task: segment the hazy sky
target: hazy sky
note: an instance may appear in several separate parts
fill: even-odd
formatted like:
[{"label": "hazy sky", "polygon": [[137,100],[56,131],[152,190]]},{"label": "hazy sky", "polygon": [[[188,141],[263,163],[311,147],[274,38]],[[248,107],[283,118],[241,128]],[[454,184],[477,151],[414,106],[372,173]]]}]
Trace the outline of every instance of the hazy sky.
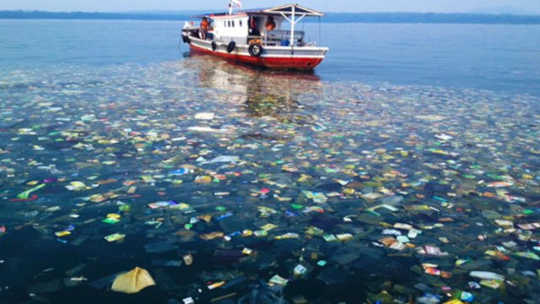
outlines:
[{"label": "hazy sky", "polygon": [[[445,12],[498,12],[540,14],[540,0],[303,0],[285,0],[281,1],[273,0],[243,0],[244,8],[267,7],[292,2],[296,2],[307,6],[325,11],[358,12],[390,11]],[[0,9],[48,10],[61,11],[121,11],[154,10],[221,10],[228,4],[227,0],[104,0],[0,0]]]}]

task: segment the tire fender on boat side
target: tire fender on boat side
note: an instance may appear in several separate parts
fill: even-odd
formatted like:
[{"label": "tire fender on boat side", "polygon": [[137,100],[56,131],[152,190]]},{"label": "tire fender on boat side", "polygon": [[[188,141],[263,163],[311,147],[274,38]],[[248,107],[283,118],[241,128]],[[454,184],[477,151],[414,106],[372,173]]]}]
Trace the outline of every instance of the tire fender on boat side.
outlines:
[{"label": "tire fender on boat side", "polygon": [[263,52],[263,49],[261,45],[257,43],[258,44],[251,44],[248,49],[249,54],[254,57],[260,57]]},{"label": "tire fender on boat side", "polygon": [[229,53],[233,52],[236,47],[236,43],[234,41],[230,41],[227,47],[227,52]]},{"label": "tire fender on boat side", "polygon": [[217,45],[215,41],[212,41],[211,46],[212,50],[215,51],[216,51],[217,47]]},{"label": "tire fender on boat side", "polygon": [[186,35],[182,35],[182,39],[184,43],[190,43],[190,38]]}]

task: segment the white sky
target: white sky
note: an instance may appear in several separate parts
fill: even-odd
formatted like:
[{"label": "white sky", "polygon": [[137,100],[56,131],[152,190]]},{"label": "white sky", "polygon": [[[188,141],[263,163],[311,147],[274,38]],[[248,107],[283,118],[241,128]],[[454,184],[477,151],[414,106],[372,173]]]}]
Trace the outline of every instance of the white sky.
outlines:
[{"label": "white sky", "polygon": [[[243,0],[244,8],[265,7],[274,6],[291,2],[297,2],[302,5],[325,11],[354,12],[474,12],[519,13],[540,14],[540,0],[303,0],[288,1],[262,0]],[[185,0],[0,0],[0,10],[12,10],[16,9],[31,10],[76,11],[110,11],[171,10],[222,10],[227,6],[228,0],[199,0],[195,1]]]}]

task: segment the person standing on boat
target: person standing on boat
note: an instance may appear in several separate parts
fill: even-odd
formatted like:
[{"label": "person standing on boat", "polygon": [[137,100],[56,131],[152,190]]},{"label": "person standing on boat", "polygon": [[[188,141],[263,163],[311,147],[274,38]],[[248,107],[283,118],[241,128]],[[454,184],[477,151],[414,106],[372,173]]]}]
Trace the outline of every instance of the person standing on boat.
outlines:
[{"label": "person standing on boat", "polygon": [[203,17],[201,21],[200,26],[201,39],[206,40],[207,38],[210,25],[210,23],[207,17]]},{"label": "person standing on boat", "polygon": [[268,32],[272,31],[276,28],[276,24],[272,16],[269,16],[266,22],[265,27],[266,31]]},{"label": "person standing on boat", "polygon": [[259,36],[260,34],[255,17],[250,17],[249,22],[249,35],[254,36]]}]

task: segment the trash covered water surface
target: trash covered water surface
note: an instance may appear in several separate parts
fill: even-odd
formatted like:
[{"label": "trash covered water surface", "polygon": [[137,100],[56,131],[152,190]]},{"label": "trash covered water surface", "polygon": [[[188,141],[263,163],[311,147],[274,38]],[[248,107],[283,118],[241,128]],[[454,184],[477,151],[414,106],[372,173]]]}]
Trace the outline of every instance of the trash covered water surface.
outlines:
[{"label": "trash covered water surface", "polygon": [[144,66],[64,67],[54,70],[0,71],[0,298],[6,303],[311,303],[535,303],[540,295],[540,235],[540,189],[539,100],[533,97],[474,90],[321,81],[314,75],[265,72],[230,65],[204,57],[193,57],[183,61]]}]

